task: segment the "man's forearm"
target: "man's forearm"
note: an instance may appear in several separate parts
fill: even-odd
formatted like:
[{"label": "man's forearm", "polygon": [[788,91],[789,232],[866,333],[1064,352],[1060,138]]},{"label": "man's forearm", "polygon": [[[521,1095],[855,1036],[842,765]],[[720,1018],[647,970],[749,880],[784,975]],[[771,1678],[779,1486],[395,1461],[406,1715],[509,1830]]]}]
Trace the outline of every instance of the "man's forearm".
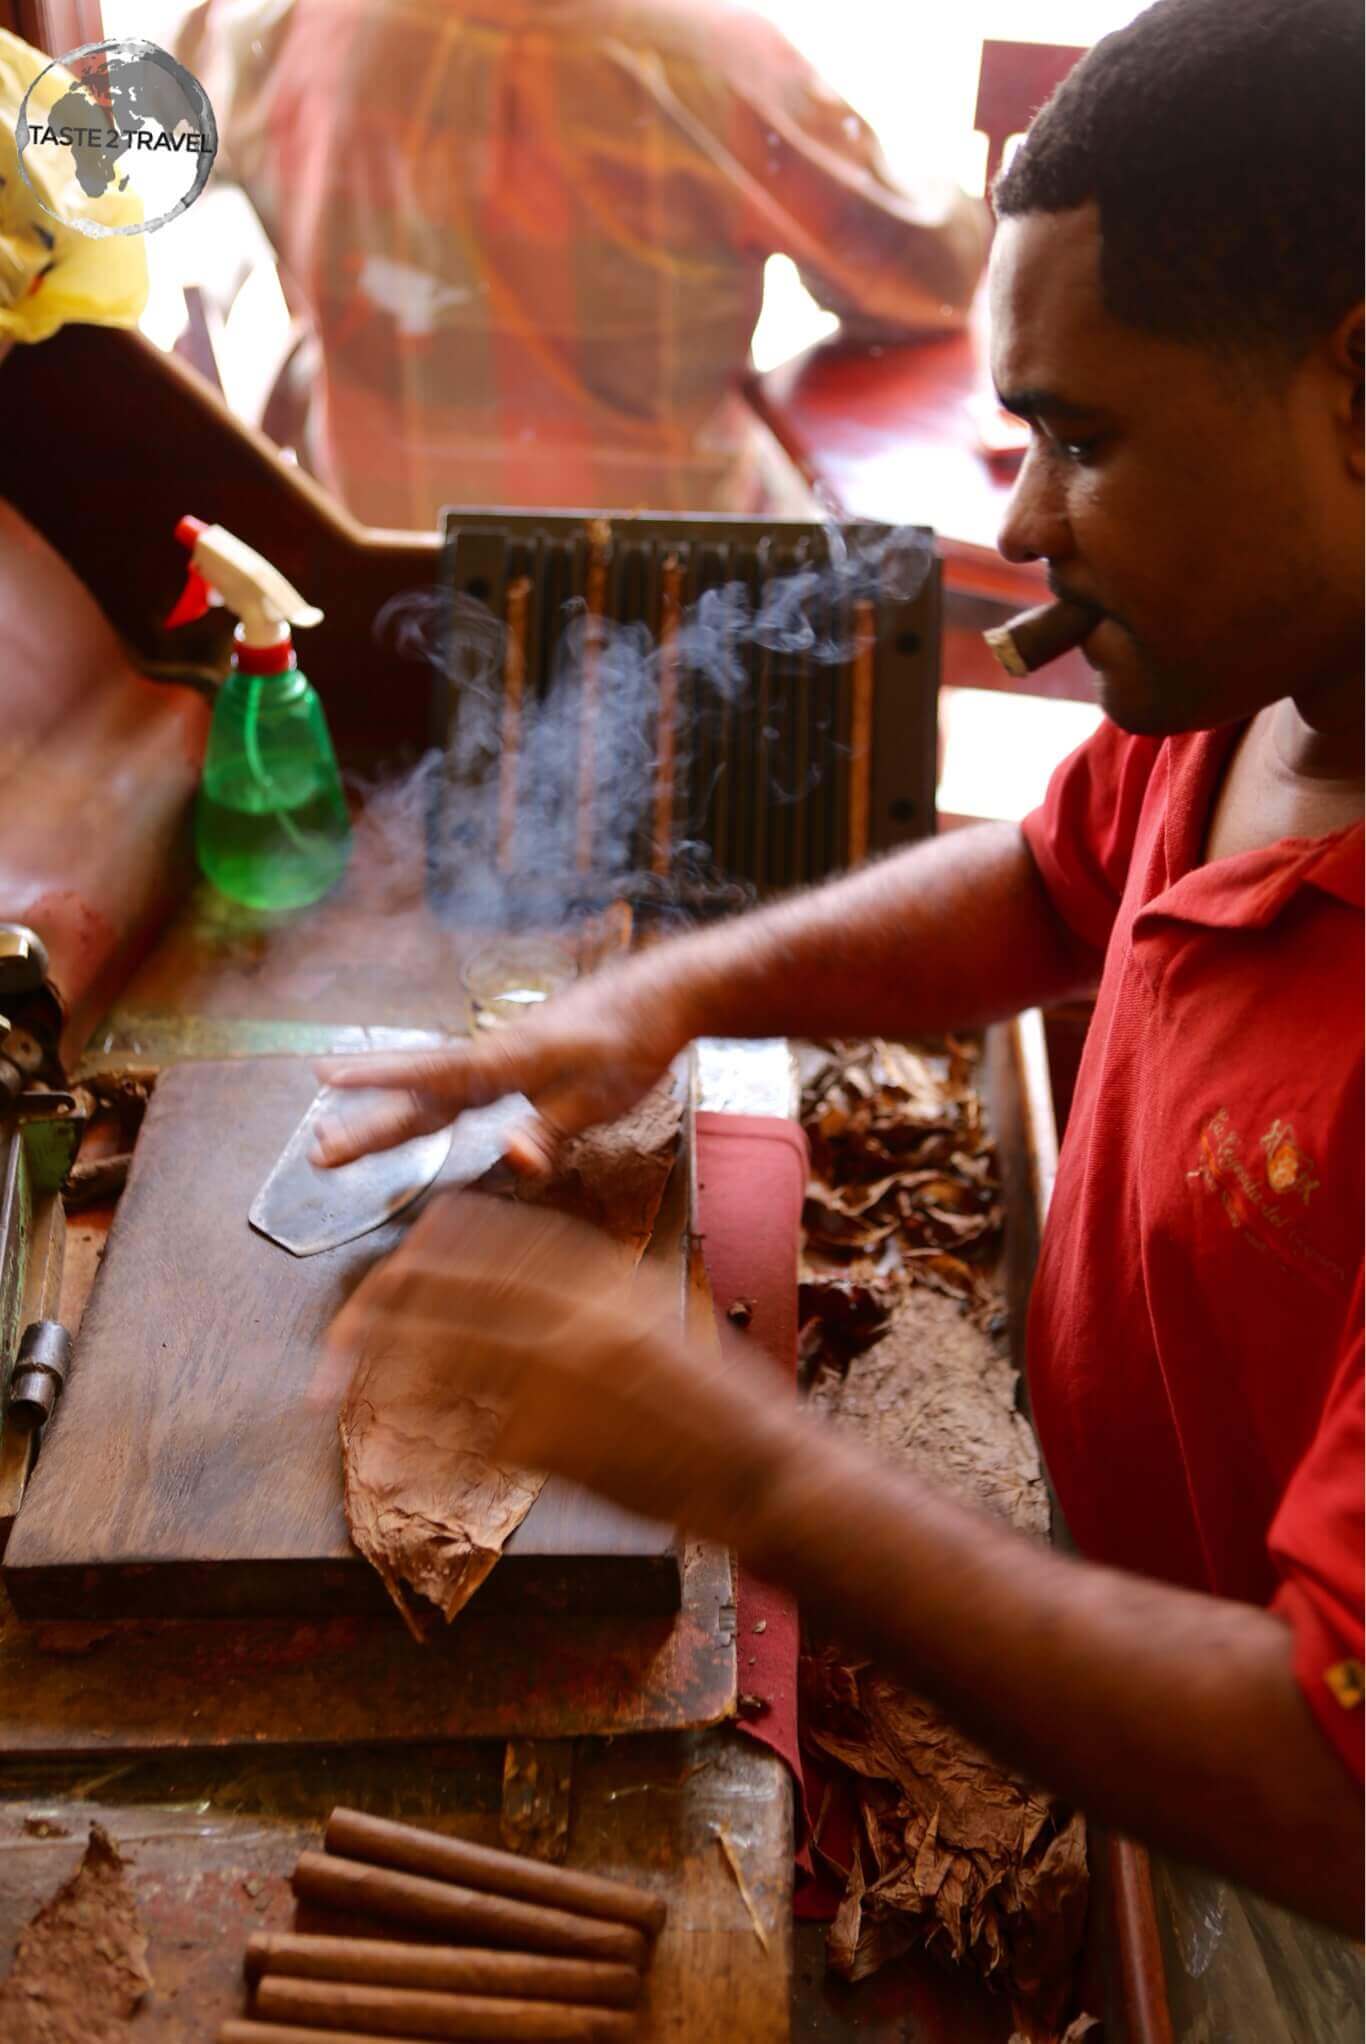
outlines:
[{"label": "man's forearm", "polygon": [[1256,1608],[1172,1588],[1067,1558],[974,1512],[850,1442],[818,1435],[813,1421],[795,1421],[779,1448],[768,1450],[769,1482],[729,1509],[729,1536],[764,1575],[800,1591],[805,1609],[821,1611],[849,1642],[870,1651],[996,1755],[1073,1802],[1099,1821],[1230,1875],[1289,1905],[1358,1935],[1361,1921],[1361,1801],[1313,1720],[1292,1673],[1290,1633],[1274,1616]]},{"label": "man's forearm", "polygon": [[779,1035],[903,1034],[984,1023],[1091,984],[1099,962],[1081,952],[1051,906],[1021,833],[1013,824],[987,824],[950,833],[729,924],[662,946],[648,969],[675,983],[688,1009],[691,1035]]}]

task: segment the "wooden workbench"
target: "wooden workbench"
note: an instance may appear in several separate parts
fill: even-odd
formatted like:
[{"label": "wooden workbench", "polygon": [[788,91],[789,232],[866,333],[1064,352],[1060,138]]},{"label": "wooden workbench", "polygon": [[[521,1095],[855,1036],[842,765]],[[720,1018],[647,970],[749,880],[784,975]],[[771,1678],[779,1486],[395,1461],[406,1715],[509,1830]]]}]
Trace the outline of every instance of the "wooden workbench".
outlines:
[{"label": "wooden workbench", "polygon": [[[0,1969],[19,1927],[77,1864],[90,1820],[102,1822],[129,1859],[157,1991],[137,2025],[150,2041],[200,2035],[241,2006],[240,1959],[249,1931],[293,1920],[287,1873],[341,1800],[492,1841],[499,1836],[505,1742],[483,1738],[387,1745],[122,1752],[116,1701],[93,1737],[86,1717],[67,1757],[33,1754],[0,1760]],[[766,2044],[789,2037],[794,1984],[802,1996],[797,2035],[953,2038],[956,2044],[1005,2044],[1005,2009],[974,1984],[913,1966],[896,1968],[895,2014],[884,1981],[855,1992],[824,1981],[822,1928],[803,1928],[799,1966],[792,1922],[794,1795],[785,1764],[729,1722],[666,1734],[573,1739],[569,1862],[645,1883],[668,1895],[671,1916],[653,1966],[641,2038]],[[367,870],[366,841],[341,898],[274,925],[230,909],[203,889],[133,976],[89,1049],[92,1064],[310,1051],[437,1035],[452,1024],[459,945],[429,915],[384,845],[382,888]],[[72,1219],[62,1317],[75,1325],[95,1274],[107,1217],[96,1212]],[[109,1688],[99,1673],[107,1646],[94,1628],[70,1638],[72,1695]],[[270,1652],[323,1656],[329,1641],[302,1628]],[[758,1919],[752,1919],[719,1841],[723,1833],[738,1854]],[[18,1666],[0,1608],[0,1688]],[[201,1702],[206,1720],[229,1702],[217,1689]],[[205,1724],[185,1727],[188,1741],[214,1734]],[[533,1692],[539,1676],[529,1654],[524,1683]],[[1019,1128],[1002,1132],[1021,1158]],[[1034,1244],[1019,1241],[1025,1266]]]},{"label": "wooden workbench", "polygon": [[[100,1820],[129,1858],[157,1990],[137,2025],[149,2041],[211,2035],[212,2023],[242,2009],[240,1963],[249,1931],[293,1920],[287,1877],[302,1848],[315,1845],[328,1810],[340,1800],[498,1842],[505,1748],[503,1739],[243,1751],[241,1747],[121,1754],[117,1700],[94,1753],[88,1729],[72,1736],[72,1756],[0,1760],[0,1971],[21,1925],[77,1864],[90,1820]],[[636,1880],[668,1895],[671,1915],[651,1968],[641,2039],[786,2039],[792,1966],[793,1788],[785,1764],[727,1722],[672,1734],[572,1740],[556,1747],[573,1768],[570,1863]],[[98,1062],[323,1049],[436,1032],[451,1020],[447,940],[412,900],[410,941],[391,977],[379,977],[381,932],[393,940],[393,915],[370,912],[363,873],[351,898],[272,926],[230,913],[202,892],[132,981],[90,1054]],[[95,1212],[71,1221],[62,1318],[76,1326],[95,1272],[107,1217]],[[16,1621],[0,1604],[0,1689],[19,1665]],[[327,1628],[298,1627],[271,1651],[325,1656]],[[64,1643],[87,1654],[94,1683],[106,1643],[94,1627]],[[751,1917],[720,1842],[723,1833],[739,1856],[758,1921]],[[522,1684],[529,1696],[546,1680],[528,1643]],[[201,1706],[206,1722],[226,1700],[206,1689]],[[184,1728],[188,1741],[215,1736],[208,1722]],[[600,1721],[615,1726],[623,1706],[618,1695]],[[580,1720],[592,1697],[571,1700]]]},{"label": "wooden workbench", "polygon": [[[317,1846],[328,1811],[340,1801],[498,1845],[504,1749],[488,1743],[258,1754],[193,1752],[113,1761],[0,1763],[0,1966],[7,1966],[15,1932],[79,1863],[90,1821],[102,1823],[128,1859],[156,1989],[137,2018],[136,2034],[153,2044],[212,2038],[216,2022],[243,2009],[241,1958],[252,1930],[290,1927],[295,1917],[287,1879],[301,1851]],[[571,1862],[647,1884],[668,1897],[671,1913],[648,1973],[641,2040],[768,2044],[787,2037],[791,1962],[791,1800],[782,1764],[729,1728],[677,1737],[578,1742]],[[763,1949],[716,1837],[723,1829],[739,1855],[769,1950]]]}]

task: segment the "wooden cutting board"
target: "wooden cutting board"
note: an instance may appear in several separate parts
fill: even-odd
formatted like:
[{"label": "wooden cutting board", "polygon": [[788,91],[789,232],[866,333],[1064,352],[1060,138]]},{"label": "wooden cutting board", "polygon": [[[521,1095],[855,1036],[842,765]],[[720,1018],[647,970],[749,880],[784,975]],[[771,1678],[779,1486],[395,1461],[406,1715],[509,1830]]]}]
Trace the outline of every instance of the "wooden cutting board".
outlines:
[{"label": "wooden cutting board", "polygon": [[[154,1094],[75,1350],[72,1372],[8,1546],[3,1575],[17,1613],[26,1618],[321,1616],[393,1610],[380,1580],[352,1546],[344,1514],[336,1413],[311,1407],[305,1397],[325,1329],[362,1274],[400,1238],[402,1221],[318,1256],[298,1260],[248,1227],[249,1205],[316,1090],[316,1080],[306,1060],[262,1059],[175,1066],[163,1075]],[[591,1614],[672,1612],[679,1604],[680,1574],[675,1531],[633,1517],[558,1479],[550,1479],[470,1609]],[[685,1235],[686,1172],[676,1168],[657,1236]]]}]

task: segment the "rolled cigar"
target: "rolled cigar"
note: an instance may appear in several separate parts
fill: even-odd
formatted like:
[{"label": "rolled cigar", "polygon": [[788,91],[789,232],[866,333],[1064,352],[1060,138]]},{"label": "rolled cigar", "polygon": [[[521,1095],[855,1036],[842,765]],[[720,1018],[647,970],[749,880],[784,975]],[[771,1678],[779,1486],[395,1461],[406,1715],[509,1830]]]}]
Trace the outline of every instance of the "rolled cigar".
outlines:
[{"label": "rolled cigar", "polygon": [[[218,2044],[396,2044],[392,2034],[380,2035],[339,2030],[333,2026],[323,2029],[232,2018],[223,2024],[218,2033]],[[424,2039],[399,2040],[399,2044],[426,2044]]]},{"label": "rolled cigar", "polygon": [[319,1852],[303,1853],[292,1878],[296,1896],[362,1916],[374,1916],[440,1931],[453,1938],[523,1951],[548,1953],[641,1966],[646,1944],[640,1929],[521,1901]]},{"label": "rolled cigar", "polygon": [[69,1210],[115,1197],[121,1192],[126,1182],[131,1162],[131,1152],[120,1153],[93,1159],[78,1159],[71,1167],[62,1188],[63,1204]]},{"label": "rolled cigar", "polygon": [[486,2044],[501,2044],[501,2039],[538,2044],[619,2044],[635,2035],[635,2019],[629,2014],[578,2005],[447,1994],[379,1985],[297,1979],[266,1974],[256,1989],[256,2008],[263,2019],[335,2030],[358,2030],[406,2038],[477,2039]]},{"label": "rolled cigar", "polygon": [[324,1834],[327,1851],[358,1860],[464,1884],[468,1887],[586,1916],[636,1925],[652,1935],[664,1925],[668,1905],[660,1897],[625,1883],[340,1807],[333,1810]]},{"label": "rolled cigar", "polygon": [[245,1965],[249,1979],[263,1974],[375,1984],[457,1993],[625,2007],[634,2005],[640,1994],[640,1973],[626,1965],[472,1948],[446,1948],[367,1939],[255,1931],[248,1940]]},{"label": "rolled cigar", "polygon": [[1098,624],[1101,613],[1062,599],[1034,608],[983,634],[984,640],[1007,673],[1019,679],[1080,646]]}]

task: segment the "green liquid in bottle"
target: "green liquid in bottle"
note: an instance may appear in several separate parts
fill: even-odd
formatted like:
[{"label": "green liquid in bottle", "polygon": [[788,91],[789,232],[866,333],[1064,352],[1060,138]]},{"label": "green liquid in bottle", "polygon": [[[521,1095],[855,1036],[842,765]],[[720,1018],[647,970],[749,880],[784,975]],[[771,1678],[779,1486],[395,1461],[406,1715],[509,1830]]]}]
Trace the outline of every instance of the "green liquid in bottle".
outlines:
[{"label": "green liquid in bottle", "polygon": [[266,910],[296,909],[319,899],[340,879],[350,852],[349,819],[328,731],[316,694],[296,668],[281,675],[262,677],[234,674],[225,685],[215,711],[196,814],[196,848],[201,869],[224,894],[243,905]]}]

